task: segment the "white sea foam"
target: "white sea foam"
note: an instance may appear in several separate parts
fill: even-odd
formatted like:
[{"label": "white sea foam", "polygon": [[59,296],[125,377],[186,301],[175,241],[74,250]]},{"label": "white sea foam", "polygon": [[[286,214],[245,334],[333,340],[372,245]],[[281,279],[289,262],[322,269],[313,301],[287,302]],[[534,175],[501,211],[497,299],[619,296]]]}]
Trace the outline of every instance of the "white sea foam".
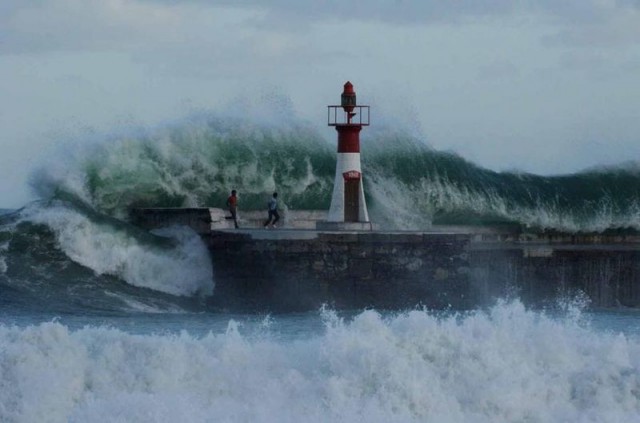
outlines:
[{"label": "white sea foam", "polygon": [[174,238],[178,242],[174,248],[162,248],[142,243],[126,231],[107,224],[96,223],[81,213],[60,205],[48,207],[33,207],[24,213],[24,220],[47,225],[55,234],[59,246],[71,260],[91,269],[98,274],[107,274],[114,275],[132,285],[151,289],[179,296],[204,295],[211,295],[213,291],[213,281],[211,261],[207,250],[200,238],[193,230],[185,227],[175,227],[157,230],[157,234]]},{"label": "white sea foam", "polygon": [[525,310],[520,303],[509,303],[464,317],[437,318],[425,311],[414,311],[386,319],[374,311],[365,311],[348,322],[328,318],[326,331],[311,338],[287,340],[265,334],[255,337],[244,336],[233,321],[224,333],[196,337],[184,332],[178,335],[132,335],[113,328],[89,328],[73,331],[56,322],[25,328],[0,326],[0,421],[7,422],[298,422],[569,422],[628,422],[640,420],[640,342],[636,339],[589,330],[571,319],[559,320]]},{"label": "white sea foam", "polygon": [[167,303],[147,302],[143,302],[121,293],[105,291],[104,294],[115,299],[120,302],[126,305],[122,310],[127,312],[151,314],[185,313],[187,311],[175,304]]},{"label": "white sea foam", "polygon": [[8,248],[8,244],[9,243],[5,242],[4,243],[0,243],[0,273],[4,273],[6,272],[8,267],[7,266],[5,258],[5,254]]}]

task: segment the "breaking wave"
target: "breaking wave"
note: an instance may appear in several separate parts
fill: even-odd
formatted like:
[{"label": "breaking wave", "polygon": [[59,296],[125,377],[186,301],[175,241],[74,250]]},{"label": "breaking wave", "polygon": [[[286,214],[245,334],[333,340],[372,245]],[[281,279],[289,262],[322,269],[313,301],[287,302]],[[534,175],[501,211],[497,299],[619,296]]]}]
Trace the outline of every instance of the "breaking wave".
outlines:
[{"label": "breaking wave", "polygon": [[63,201],[55,201],[32,204],[11,215],[5,215],[0,230],[0,284],[7,293],[16,292],[16,298],[34,307],[56,308],[59,304],[67,304],[71,308],[79,306],[95,309],[136,309],[131,304],[142,304],[148,309],[169,310],[176,304],[170,297],[185,297],[202,298],[212,294],[214,286],[210,256],[198,234],[186,227],[171,227],[148,233],[118,220]]},{"label": "breaking wave", "polygon": [[542,313],[528,311],[517,301],[470,314],[439,317],[423,310],[387,316],[367,310],[346,321],[326,312],[324,331],[298,339],[283,339],[273,335],[265,324],[265,332],[247,336],[239,322],[230,320],[226,331],[198,336],[187,333],[134,335],[115,328],[91,327],[73,330],[56,321],[23,328],[0,325],[0,388],[0,421],[77,422],[148,422],[212,422],[217,421],[304,422],[498,422],[637,421],[640,415],[640,341],[629,336],[593,331],[578,315],[552,318]]},{"label": "breaking wave", "polygon": [[[245,209],[262,209],[269,193],[278,189],[285,209],[328,209],[335,171],[335,141],[328,140],[316,129],[301,122],[287,122],[277,126],[209,115],[191,119],[179,124],[114,137],[99,143],[92,143],[59,161],[59,166],[43,168],[33,176],[34,188],[44,199],[68,191],[103,213],[126,219],[129,207],[211,206],[222,207],[230,189],[237,189],[240,194],[240,206]],[[640,166],[636,163],[558,176],[543,176],[514,172],[497,172],[482,168],[452,153],[434,151],[419,139],[404,133],[368,128],[362,135],[362,163],[371,215],[383,228],[424,229],[435,223],[475,224],[510,223],[534,228],[574,232],[619,229],[640,229]]]}]

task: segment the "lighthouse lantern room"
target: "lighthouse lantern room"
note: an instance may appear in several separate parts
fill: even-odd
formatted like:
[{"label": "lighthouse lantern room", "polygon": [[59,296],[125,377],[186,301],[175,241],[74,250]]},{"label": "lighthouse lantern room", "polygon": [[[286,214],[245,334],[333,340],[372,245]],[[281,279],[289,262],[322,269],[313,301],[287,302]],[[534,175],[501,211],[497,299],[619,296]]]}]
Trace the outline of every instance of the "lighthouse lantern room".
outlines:
[{"label": "lighthouse lantern room", "polygon": [[362,126],[369,126],[369,105],[357,105],[355,89],[350,82],[346,82],[341,97],[341,105],[328,105],[328,125],[334,127],[338,133],[337,158],[334,185],[327,221],[322,223],[323,228],[342,229],[368,230],[372,228],[369,218],[364,193],[362,171],[360,161],[360,143],[359,136]]}]

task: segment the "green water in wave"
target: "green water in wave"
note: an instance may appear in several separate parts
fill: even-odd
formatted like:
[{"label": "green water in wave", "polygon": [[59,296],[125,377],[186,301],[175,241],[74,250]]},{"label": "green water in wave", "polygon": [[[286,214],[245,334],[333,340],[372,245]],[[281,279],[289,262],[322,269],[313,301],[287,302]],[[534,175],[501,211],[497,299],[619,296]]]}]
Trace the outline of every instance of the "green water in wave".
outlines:
[{"label": "green water in wave", "polygon": [[[299,123],[278,126],[260,125],[245,121],[209,117],[183,124],[107,140],[78,158],[70,166],[75,177],[56,182],[59,190],[78,191],[78,186],[69,181],[84,180],[83,195],[96,210],[118,217],[125,217],[129,207],[223,207],[231,188],[239,191],[241,209],[264,209],[271,192],[278,191],[283,209],[328,209],[335,171],[335,142],[310,126]],[[362,134],[362,162],[368,206],[373,219],[384,227],[407,229],[422,229],[433,223],[478,224],[515,222],[524,226],[571,231],[599,231],[617,228],[640,228],[640,173],[638,165],[588,171],[564,176],[542,176],[512,172],[497,172],[482,168],[454,154],[434,151],[418,140],[400,132],[387,132],[368,127]]]}]

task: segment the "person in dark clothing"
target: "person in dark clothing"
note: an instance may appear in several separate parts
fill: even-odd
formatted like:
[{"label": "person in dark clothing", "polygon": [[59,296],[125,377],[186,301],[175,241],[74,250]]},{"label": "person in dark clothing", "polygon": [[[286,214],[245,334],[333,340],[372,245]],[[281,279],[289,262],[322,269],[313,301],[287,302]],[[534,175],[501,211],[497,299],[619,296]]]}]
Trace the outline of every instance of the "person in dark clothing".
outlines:
[{"label": "person in dark clothing", "polygon": [[268,203],[268,218],[264,225],[265,229],[270,226],[275,229],[276,223],[280,219],[277,209],[277,196],[278,196],[277,192],[274,192],[272,197]]},{"label": "person in dark clothing", "polygon": [[227,205],[229,209],[231,216],[230,218],[233,219],[235,228],[239,228],[237,221],[237,194],[236,190],[232,190],[230,195],[227,200]]}]

